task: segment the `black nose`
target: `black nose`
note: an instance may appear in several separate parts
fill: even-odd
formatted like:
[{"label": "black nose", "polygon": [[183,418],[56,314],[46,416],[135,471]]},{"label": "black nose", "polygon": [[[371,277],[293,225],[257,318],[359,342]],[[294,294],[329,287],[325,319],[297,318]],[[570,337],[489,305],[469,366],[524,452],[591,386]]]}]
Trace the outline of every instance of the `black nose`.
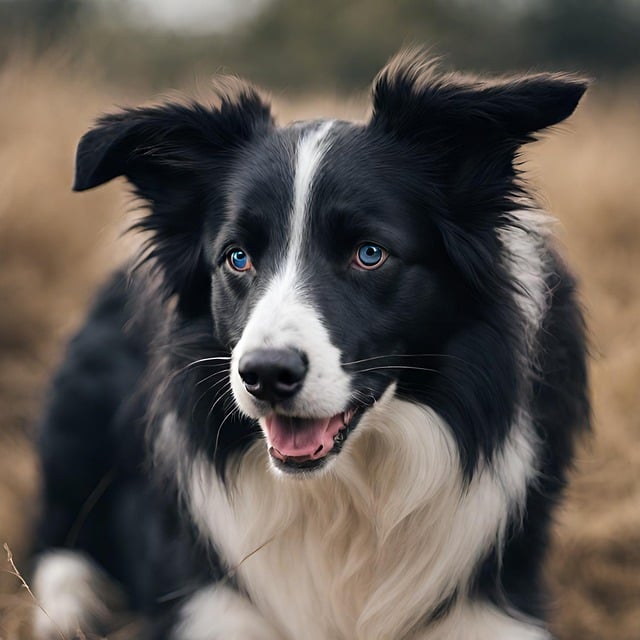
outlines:
[{"label": "black nose", "polygon": [[293,349],[258,349],[247,353],[240,358],[238,370],[247,391],[259,399],[274,403],[290,398],[301,389],[308,367],[307,359],[305,355]]}]

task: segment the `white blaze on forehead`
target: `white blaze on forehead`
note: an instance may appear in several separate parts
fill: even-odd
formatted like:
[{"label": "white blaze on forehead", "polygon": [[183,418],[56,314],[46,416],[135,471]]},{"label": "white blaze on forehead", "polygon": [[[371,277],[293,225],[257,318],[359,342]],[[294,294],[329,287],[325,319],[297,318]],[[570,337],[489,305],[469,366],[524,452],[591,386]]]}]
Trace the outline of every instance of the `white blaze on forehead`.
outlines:
[{"label": "white blaze on forehead", "polygon": [[328,135],[334,121],[327,121],[311,132],[304,135],[298,145],[295,171],[293,203],[288,250],[286,264],[286,272],[291,269],[295,272],[299,262],[306,227],[313,188],[320,164],[329,146],[329,140]]},{"label": "white blaze on forehead", "polygon": [[258,418],[252,397],[244,388],[238,372],[238,362],[245,353],[259,348],[295,348],[307,356],[309,367],[303,388],[296,397],[295,415],[314,417],[329,417],[345,410],[350,398],[350,379],[341,367],[341,353],[332,343],[323,319],[310,300],[301,275],[304,269],[303,248],[308,227],[311,199],[323,159],[330,146],[330,131],[334,122],[328,121],[301,136],[296,152],[291,218],[287,243],[280,267],[270,281],[264,294],[257,302],[251,313],[240,340],[234,349],[231,381],[237,403],[244,412]]}]

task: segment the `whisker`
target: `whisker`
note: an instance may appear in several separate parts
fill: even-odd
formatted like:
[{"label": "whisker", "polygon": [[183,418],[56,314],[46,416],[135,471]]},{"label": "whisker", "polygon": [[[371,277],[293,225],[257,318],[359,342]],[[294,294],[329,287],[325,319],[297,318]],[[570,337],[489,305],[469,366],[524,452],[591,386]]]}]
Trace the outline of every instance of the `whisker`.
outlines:
[{"label": "whisker", "polygon": [[211,385],[210,390],[213,391],[220,387],[220,389],[218,389],[218,391],[222,388],[225,388],[219,386],[224,384],[223,383],[227,382],[231,385],[231,381],[228,377],[224,377],[219,380],[218,380]]},{"label": "whisker", "polygon": [[375,396],[372,389],[356,389],[352,391],[352,399],[362,404],[368,404],[370,400],[375,400]]},{"label": "whisker", "polygon": [[440,371],[436,369],[415,366],[403,365],[381,365],[381,366],[362,369],[357,370],[353,373],[361,373],[380,370],[393,369],[414,370],[427,372],[434,373],[440,373]]},{"label": "whisker", "polygon": [[[214,443],[214,450],[213,455],[216,456],[218,451],[219,441],[223,425],[226,420],[226,416],[219,425],[216,431],[216,435]],[[229,395],[231,390],[230,389],[220,396],[220,397],[216,402],[216,404],[222,399]]]},{"label": "whisker", "polygon": [[432,357],[446,357],[457,358],[456,356],[452,356],[447,354],[427,353],[421,353],[419,354],[387,354],[377,355],[362,359],[343,363],[342,362],[343,366],[349,366],[378,359],[391,358],[409,358]]},{"label": "whisker", "polygon": [[[231,382],[226,378],[222,378],[222,379],[214,383],[206,389],[202,393],[194,404],[192,410],[192,418],[193,418],[197,407],[204,397],[210,392],[215,392],[216,388],[226,381],[230,387]],[[210,414],[208,414],[207,419],[208,419]],[[222,387],[221,390],[225,388],[226,387]]]},{"label": "whisker", "polygon": [[[218,356],[212,357],[203,358],[190,362],[181,368],[176,371],[176,373],[181,373],[195,366],[203,365],[214,366],[223,366],[231,360],[231,356]],[[224,362],[217,362],[222,361]]]},{"label": "whisker", "polygon": [[226,361],[231,360],[231,356],[214,356],[216,357],[211,357],[203,358],[196,360],[192,362],[187,366],[189,366],[203,362],[215,361],[220,360],[224,360]]},{"label": "whisker", "polygon": [[212,405],[209,410],[207,414],[206,422],[208,422],[211,417],[216,406],[232,391],[231,386],[230,380],[226,385],[222,387],[220,391],[220,395]]},{"label": "whisker", "polygon": [[234,407],[225,417],[220,424],[216,433],[216,437],[214,447],[214,460],[218,451],[219,439],[223,426],[228,419],[235,413],[239,411],[237,407]]},{"label": "whisker", "polygon": [[378,355],[362,359],[342,363],[342,366],[349,367],[354,365],[381,359],[408,358],[444,358],[457,361],[470,367],[479,368],[475,364],[463,358],[451,354],[435,353],[423,353],[419,354],[390,354]]},{"label": "whisker", "polygon": [[182,374],[189,369],[195,366],[206,366],[210,368],[217,367],[225,367],[224,371],[228,371],[227,362],[219,362],[208,364],[204,358],[203,361],[194,361],[171,372],[170,377],[170,381],[174,381],[178,376]]},{"label": "whisker", "polygon": [[230,373],[229,369],[225,369],[220,371],[214,372],[214,373],[207,376],[201,380],[196,383],[195,386],[198,386],[211,379],[217,376]]}]

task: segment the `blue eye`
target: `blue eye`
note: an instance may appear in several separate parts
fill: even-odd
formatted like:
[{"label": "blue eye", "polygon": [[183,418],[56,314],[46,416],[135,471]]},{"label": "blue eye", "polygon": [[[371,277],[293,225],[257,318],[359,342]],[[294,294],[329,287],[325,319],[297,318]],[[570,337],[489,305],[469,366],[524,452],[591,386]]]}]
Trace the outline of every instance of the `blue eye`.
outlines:
[{"label": "blue eye", "polygon": [[359,267],[366,270],[371,270],[379,267],[385,262],[388,256],[388,253],[385,249],[378,245],[373,243],[364,243],[358,247],[354,259],[355,264]]},{"label": "blue eye", "polygon": [[235,248],[228,252],[227,257],[227,261],[230,267],[236,271],[242,272],[247,271],[252,268],[252,263],[247,253],[243,249]]}]

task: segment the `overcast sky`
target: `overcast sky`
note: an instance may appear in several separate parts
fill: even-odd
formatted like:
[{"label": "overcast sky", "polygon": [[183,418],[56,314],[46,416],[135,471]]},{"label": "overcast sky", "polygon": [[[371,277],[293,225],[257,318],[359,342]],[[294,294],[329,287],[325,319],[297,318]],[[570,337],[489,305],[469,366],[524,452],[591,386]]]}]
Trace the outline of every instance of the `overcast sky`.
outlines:
[{"label": "overcast sky", "polygon": [[224,30],[238,21],[257,12],[269,0],[128,0],[128,4],[135,10],[135,15],[142,19],[150,17],[159,24],[165,27],[180,29],[194,29],[202,31]]}]

